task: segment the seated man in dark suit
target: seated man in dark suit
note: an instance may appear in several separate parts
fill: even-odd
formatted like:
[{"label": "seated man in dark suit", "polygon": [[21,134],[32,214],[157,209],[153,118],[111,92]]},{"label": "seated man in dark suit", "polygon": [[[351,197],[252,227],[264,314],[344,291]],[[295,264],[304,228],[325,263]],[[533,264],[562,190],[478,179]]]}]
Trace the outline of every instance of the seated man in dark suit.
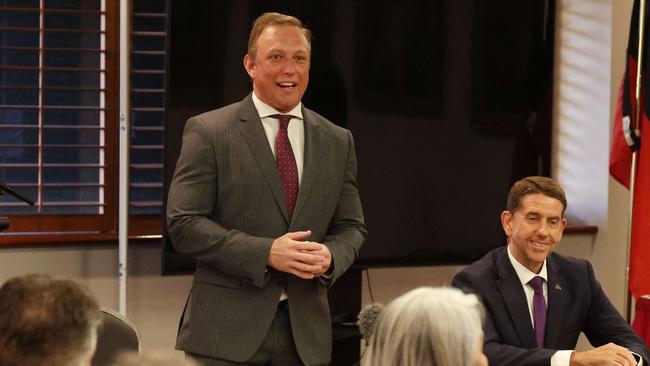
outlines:
[{"label": "seated man in dark suit", "polygon": [[[507,210],[501,213],[501,222],[508,239],[508,245],[493,250],[476,262],[468,266],[455,276],[452,285],[479,294],[486,308],[484,351],[491,365],[505,366],[548,365],[554,366],[607,365],[648,365],[649,357],[647,346],[632,330],[610,302],[595,277],[591,264],[586,260],[566,257],[551,252],[561,238],[566,224],[564,213],[567,205],[563,189],[552,179],[544,177],[527,177],[515,183],[508,196]],[[595,349],[582,352],[574,351],[579,335],[583,331]]]}]

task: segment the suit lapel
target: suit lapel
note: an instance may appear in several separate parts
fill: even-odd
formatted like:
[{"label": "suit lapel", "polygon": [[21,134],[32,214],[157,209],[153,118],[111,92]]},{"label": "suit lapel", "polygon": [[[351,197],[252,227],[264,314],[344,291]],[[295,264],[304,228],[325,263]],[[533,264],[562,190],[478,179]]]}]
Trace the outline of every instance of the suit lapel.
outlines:
[{"label": "suit lapel", "polygon": [[292,225],[304,207],[316,173],[316,169],[319,165],[317,160],[320,155],[319,152],[321,148],[320,141],[320,127],[315,122],[310,113],[303,107],[303,119],[305,139],[304,148],[304,155],[303,172],[299,189],[297,200],[292,219]]},{"label": "suit lapel", "polygon": [[552,255],[547,258],[548,280],[548,316],[546,324],[545,346],[552,348],[557,346],[560,338],[561,328],[566,307],[567,296],[570,289],[566,280],[559,274],[559,265],[552,260]]},{"label": "suit lapel", "polygon": [[274,157],[257,111],[252,101],[251,94],[241,102],[240,117],[240,129],[253,155],[269,184],[278,205],[286,222],[289,224],[288,211],[279,175],[277,170],[276,161]]},{"label": "suit lapel", "polygon": [[497,258],[497,268],[499,279],[497,282],[497,286],[502,296],[520,340],[522,348],[536,348],[536,342],[534,332],[532,325],[526,297],[519,279],[509,260],[506,247],[506,250],[501,251]]}]

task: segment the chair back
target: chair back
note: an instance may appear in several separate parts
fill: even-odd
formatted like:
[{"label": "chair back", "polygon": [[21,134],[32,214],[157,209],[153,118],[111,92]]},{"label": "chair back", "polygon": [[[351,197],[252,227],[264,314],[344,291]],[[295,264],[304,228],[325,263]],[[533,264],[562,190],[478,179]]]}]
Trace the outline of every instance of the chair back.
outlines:
[{"label": "chair back", "polygon": [[96,351],[92,361],[92,366],[108,366],[115,358],[120,353],[126,351],[133,351],[140,352],[141,348],[141,341],[140,336],[133,322],[113,309],[102,307],[101,309],[103,316],[103,322],[98,331],[98,335]]}]

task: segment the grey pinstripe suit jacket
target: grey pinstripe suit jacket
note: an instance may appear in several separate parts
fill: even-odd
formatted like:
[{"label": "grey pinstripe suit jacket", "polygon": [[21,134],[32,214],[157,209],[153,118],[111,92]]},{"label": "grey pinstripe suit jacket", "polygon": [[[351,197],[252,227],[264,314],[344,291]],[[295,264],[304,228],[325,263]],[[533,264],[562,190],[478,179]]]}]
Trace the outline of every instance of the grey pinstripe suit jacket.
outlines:
[{"label": "grey pinstripe suit jacket", "polygon": [[274,157],[250,95],[240,102],[190,118],[184,128],[182,148],[170,188],[167,207],[168,229],[174,248],[198,261],[191,293],[182,318],[176,347],[193,353],[240,362],[246,360],[258,349],[273,320],[282,286],[286,286],[289,298],[291,324],[298,352],[306,365],[329,363],[331,355],[331,328],[326,288],[318,279],[306,280],[267,268],[267,257],[273,240],[289,231],[312,230],[311,240],[327,245],[332,255],[334,270],[333,283],[354,261],[366,236],[366,231],[356,181],[356,156],[351,132],[333,124],[318,114],[303,107],[305,138],[303,174],[293,218],[289,220],[283,192]]}]

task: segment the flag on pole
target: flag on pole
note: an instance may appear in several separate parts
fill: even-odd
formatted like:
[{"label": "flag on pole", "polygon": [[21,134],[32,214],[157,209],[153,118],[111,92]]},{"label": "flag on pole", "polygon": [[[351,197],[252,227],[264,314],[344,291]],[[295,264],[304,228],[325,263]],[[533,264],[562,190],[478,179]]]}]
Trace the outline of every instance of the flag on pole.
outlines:
[{"label": "flag on pole", "polygon": [[642,295],[650,294],[650,120],[644,106],[649,104],[650,94],[646,94],[649,78],[646,45],[649,39],[647,29],[648,24],[647,11],[645,15],[646,32],[644,30],[644,43],[642,59],[642,84],[640,102],[640,117],[636,128],[639,132],[635,134],[634,127],[636,112],[636,103],[635,96],[638,54],[639,28],[639,0],[635,0],[630,26],[627,52],[626,69],[619,92],[610,155],[610,175],[629,189],[631,180],[630,173],[632,161],[632,154],[635,150],[637,162],[633,206],[630,251],[630,268],[629,289],[637,300]]},{"label": "flag on pole", "polygon": [[650,344],[650,298],[646,298],[642,297],[637,299],[636,306],[636,311],[633,323],[632,324],[632,329],[647,343],[645,344]]}]

